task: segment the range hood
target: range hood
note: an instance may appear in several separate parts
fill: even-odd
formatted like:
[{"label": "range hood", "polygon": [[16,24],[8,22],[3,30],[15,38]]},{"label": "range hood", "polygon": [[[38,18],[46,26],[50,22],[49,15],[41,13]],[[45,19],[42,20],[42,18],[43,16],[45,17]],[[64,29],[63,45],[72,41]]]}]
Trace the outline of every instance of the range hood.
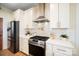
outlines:
[{"label": "range hood", "polygon": [[40,6],[39,10],[41,8],[43,7],[42,11],[44,12],[42,13],[43,12],[39,12],[43,14],[44,15],[37,16],[39,17],[35,19],[34,22],[39,23],[49,22],[49,21],[45,16],[45,3],[41,4],[39,4],[39,8]]},{"label": "range hood", "polygon": [[35,20],[33,21],[37,23],[49,22],[48,18],[47,20],[45,16],[40,16]]}]

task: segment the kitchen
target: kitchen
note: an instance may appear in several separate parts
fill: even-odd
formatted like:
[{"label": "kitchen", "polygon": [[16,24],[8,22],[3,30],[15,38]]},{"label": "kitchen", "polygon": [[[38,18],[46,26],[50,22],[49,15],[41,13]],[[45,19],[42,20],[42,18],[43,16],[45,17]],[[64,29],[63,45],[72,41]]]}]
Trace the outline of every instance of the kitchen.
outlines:
[{"label": "kitchen", "polygon": [[[28,55],[41,56],[72,56],[76,54],[75,49],[75,44],[76,46],[75,39],[75,33],[76,31],[75,26],[76,20],[75,22],[76,15],[75,17],[76,11],[76,4],[62,3],[38,3],[34,5],[27,9],[21,10],[23,9],[18,8],[17,10],[13,11],[13,20],[8,21],[8,45],[7,49],[8,48],[10,47],[10,51],[12,48],[12,52],[16,53],[16,52],[20,51]],[[12,33],[15,33],[13,37],[14,37],[16,38],[12,39],[12,37],[9,37],[13,34]],[[12,41],[10,42],[11,39],[14,40],[16,40],[12,42]],[[13,43],[13,44],[11,47],[10,45]],[[5,3],[4,7],[6,5]],[[15,29],[13,28],[17,28]],[[14,30],[14,32],[12,31]]]}]

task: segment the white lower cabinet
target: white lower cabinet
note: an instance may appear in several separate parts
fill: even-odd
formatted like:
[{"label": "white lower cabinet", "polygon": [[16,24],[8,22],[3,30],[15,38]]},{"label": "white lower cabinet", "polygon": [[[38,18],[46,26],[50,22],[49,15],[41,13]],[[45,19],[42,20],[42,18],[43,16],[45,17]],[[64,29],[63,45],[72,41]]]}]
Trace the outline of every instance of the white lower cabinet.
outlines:
[{"label": "white lower cabinet", "polygon": [[26,38],[22,38],[21,36],[20,41],[20,51],[21,51],[26,54],[29,54],[28,45],[28,39]]},{"label": "white lower cabinet", "polygon": [[57,46],[53,46],[54,57],[55,56],[71,56],[72,54],[72,49],[67,47]]},{"label": "white lower cabinet", "polygon": [[[51,39],[50,41],[46,42],[46,56],[72,56],[73,53],[72,53],[73,52],[73,47],[72,46],[69,47],[66,43],[67,42],[63,43],[59,41],[57,42],[57,41],[52,41]],[[66,44],[66,45],[63,45],[63,44]],[[70,44],[71,45],[71,44]]]},{"label": "white lower cabinet", "polygon": [[53,56],[53,48],[51,44],[46,44],[46,56]]}]

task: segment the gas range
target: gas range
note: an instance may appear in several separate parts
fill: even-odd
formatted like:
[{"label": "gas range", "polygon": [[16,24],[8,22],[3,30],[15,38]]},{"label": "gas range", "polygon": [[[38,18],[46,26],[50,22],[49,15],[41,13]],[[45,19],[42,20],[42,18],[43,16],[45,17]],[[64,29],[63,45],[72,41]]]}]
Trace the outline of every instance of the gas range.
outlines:
[{"label": "gas range", "polygon": [[29,39],[31,39],[38,40],[45,41],[50,37],[42,36],[34,36]]},{"label": "gas range", "polygon": [[46,41],[50,38],[49,37],[41,36],[32,36],[34,37],[30,37],[29,42],[29,54],[36,56],[45,56],[46,45]]},{"label": "gas range", "polygon": [[40,36],[32,36],[34,37],[30,37],[29,41],[29,45],[30,44],[37,46],[44,48],[45,48],[45,44],[46,42],[49,38],[50,37]]}]

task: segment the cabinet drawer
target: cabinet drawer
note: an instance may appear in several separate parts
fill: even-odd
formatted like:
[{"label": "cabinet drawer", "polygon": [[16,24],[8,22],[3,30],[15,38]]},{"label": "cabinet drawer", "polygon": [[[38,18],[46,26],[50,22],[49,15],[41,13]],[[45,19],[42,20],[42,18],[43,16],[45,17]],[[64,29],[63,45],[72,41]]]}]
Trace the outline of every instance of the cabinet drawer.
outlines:
[{"label": "cabinet drawer", "polygon": [[54,53],[60,53],[68,55],[72,55],[72,49],[70,48],[68,48],[60,46],[54,46],[53,49]]},{"label": "cabinet drawer", "polygon": [[54,53],[54,56],[70,56],[72,55],[68,55],[63,53]]}]

